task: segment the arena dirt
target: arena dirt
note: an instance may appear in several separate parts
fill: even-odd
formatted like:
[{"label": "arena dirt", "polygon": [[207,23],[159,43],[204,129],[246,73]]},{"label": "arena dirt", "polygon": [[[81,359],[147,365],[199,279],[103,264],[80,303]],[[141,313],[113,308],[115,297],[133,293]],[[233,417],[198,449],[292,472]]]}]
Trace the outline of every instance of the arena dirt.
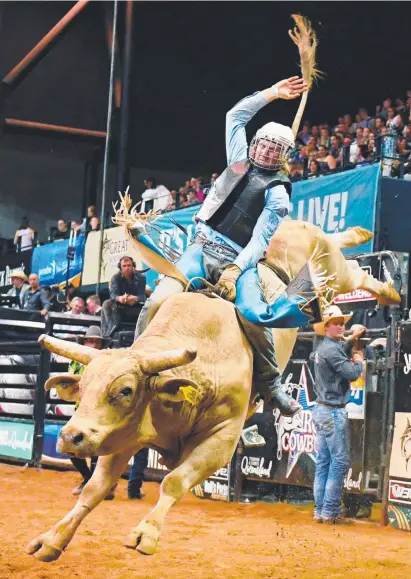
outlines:
[{"label": "arena dirt", "polygon": [[146,496],[143,501],[129,501],[126,496],[126,481],[121,481],[114,501],[101,504],[83,523],[67,550],[57,562],[50,564],[42,563],[24,553],[25,544],[60,519],[75,503],[70,491],[80,479],[74,473],[30,469],[0,464],[0,579],[131,579],[138,578],[161,579],[257,578],[294,579],[332,579],[336,578],[361,579],[382,578],[403,579],[411,577],[411,534],[378,526],[379,511],[375,509],[370,523],[358,523],[355,527],[335,528],[312,523],[312,508],[264,504],[234,505],[202,500],[190,495],[170,511],[156,556],[148,557],[123,547],[122,541],[130,528],[136,525],[158,498],[158,485],[150,482],[144,485]]}]

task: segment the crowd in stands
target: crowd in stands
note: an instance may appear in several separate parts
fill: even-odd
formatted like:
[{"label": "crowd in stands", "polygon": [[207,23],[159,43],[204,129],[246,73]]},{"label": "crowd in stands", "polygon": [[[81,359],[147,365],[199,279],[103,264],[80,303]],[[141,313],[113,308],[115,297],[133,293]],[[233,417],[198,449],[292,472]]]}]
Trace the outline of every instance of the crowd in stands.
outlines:
[{"label": "crowd in stands", "polygon": [[[383,159],[383,176],[411,178],[411,90],[406,90],[405,100],[386,98],[381,105],[377,106],[372,116],[366,108],[360,108],[354,118],[349,112],[338,118],[336,125],[303,123],[296,141],[296,146],[291,155],[289,166],[290,177],[293,182],[308,178],[316,178],[332,172]],[[218,177],[218,173],[213,173],[209,179],[205,180],[201,177],[192,177],[177,189],[168,189],[164,184],[157,184],[155,177],[148,177],[144,182],[145,189],[142,195],[140,211],[162,213],[199,204],[203,202],[213,183]],[[100,223],[95,206],[89,206],[87,212],[87,216],[79,221],[66,222],[61,218],[50,232],[48,241],[52,242],[70,238],[70,235],[99,230]],[[31,250],[38,242],[37,232],[31,227],[28,219],[24,217],[21,224],[14,237],[14,244],[17,252]]]},{"label": "crowd in stands", "polygon": [[379,158],[383,157],[383,176],[399,177],[401,163],[405,176],[411,173],[409,163],[411,151],[411,91],[407,91],[405,100],[387,98],[377,107],[372,117],[366,108],[360,108],[354,119],[349,112],[338,118],[338,122],[333,126],[326,124],[311,125],[308,121],[304,122],[297,138],[296,147],[289,162],[292,182],[305,178],[315,178],[342,168],[348,168],[361,164],[369,163]]}]

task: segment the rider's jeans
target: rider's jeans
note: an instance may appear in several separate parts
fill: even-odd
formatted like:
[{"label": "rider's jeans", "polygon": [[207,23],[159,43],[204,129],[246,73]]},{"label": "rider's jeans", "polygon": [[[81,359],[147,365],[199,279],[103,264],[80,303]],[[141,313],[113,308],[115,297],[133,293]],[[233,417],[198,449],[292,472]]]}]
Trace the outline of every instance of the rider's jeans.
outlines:
[{"label": "rider's jeans", "polygon": [[[279,372],[275,357],[273,337],[270,329],[252,324],[236,311],[244,332],[254,351],[254,375],[253,380],[255,388],[267,399],[271,398],[272,392],[278,385]],[[225,267],[233,262],[235,258],[232,251],[225,247],[207,244],[201,238],[197,237],[194,242],[187,249],[176,265],[188,279],[199,276],[213,284],[217,282]],[[139,337],[148,325],[162,304],[168,297],[184,291],[183,285],[173,278],[165,277],[160,282],[150,298],[146,300],[137,322],[135,338]]]}]

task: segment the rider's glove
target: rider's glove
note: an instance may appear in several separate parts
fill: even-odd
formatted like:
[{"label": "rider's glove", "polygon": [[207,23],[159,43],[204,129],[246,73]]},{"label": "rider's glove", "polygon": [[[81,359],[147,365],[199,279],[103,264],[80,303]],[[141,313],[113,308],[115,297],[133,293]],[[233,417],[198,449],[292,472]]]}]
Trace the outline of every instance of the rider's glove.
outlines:
[{"label": "rider's glove", "polygon": [[237,266],[233,264],[229,264],[225,269],[221,275],[215,287],[214,291],[223,298],[229,301],[233,302],[236,297],[236,284],[237,280],[240,276],[242,274],[242,270]]}]

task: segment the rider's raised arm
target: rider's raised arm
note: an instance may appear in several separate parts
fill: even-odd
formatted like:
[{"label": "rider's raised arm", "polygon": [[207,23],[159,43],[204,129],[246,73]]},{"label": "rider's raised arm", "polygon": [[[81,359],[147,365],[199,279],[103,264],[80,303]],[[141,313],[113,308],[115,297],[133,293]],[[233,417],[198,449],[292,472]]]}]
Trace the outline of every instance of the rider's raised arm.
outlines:
[{"label": "rider's raised arm", "polygon": [[251,96],[246,97],[234,106],[226,115],[226,146],[227,162],[228,166],[247,158],[247,152],[248,148],[245,127],[258,111],[270,102],[277,98],[277,91],[275,87],[271,87],[260,92],[256,92]]},{"label": "rider's raised arm", "polygon": [[286,189],[284,185],[278,185],[266,190],[265,207],[256,224],[253,231],[252,237],[247,245],[239,254],[233,263],[243,271],[249,268],[256,266],[258,262],[263,256],[269,244],[272,237],[282,220],[288,213],[289,197]]}]

